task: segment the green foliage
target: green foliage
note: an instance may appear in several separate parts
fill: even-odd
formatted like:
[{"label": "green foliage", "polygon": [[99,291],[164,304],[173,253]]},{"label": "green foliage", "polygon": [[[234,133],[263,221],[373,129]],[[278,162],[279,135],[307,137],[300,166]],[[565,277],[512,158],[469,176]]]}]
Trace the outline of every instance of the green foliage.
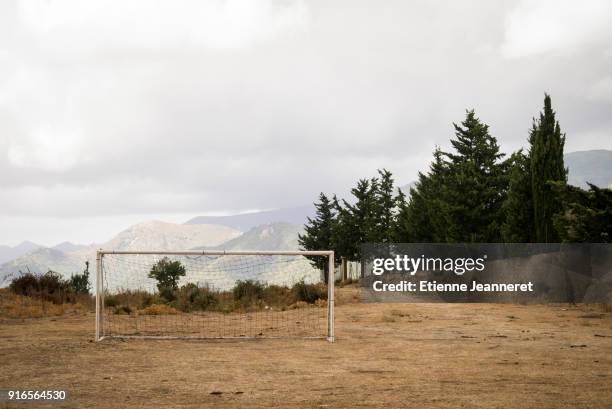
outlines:
[{"label": "green foliage", "polygon": [[234,301],[239,302],[244,304],[248,304],[253,303],[262,298],[264,291],[264,284],[257,281],[251,280],[238,280],[232,291]]},{"label": "green foliage", "polygon": [[349,260],[358,260],[361,256],[361,245],[368,242],[377,243],[388,243],[396,240],[398,232],[396,226],[400,207],[405,201],[403,194],[397,194],[391,172],[385,169],[378,170],[379,176],[368,179],[361,179],[351,191],[354,199],[350,201],[344,200],[334,202],[338,217],[335,245],[334,249],[338,255]]},{"label": "green foliage", "polygon": [[511,243],[526,243],[535,241],[535,235],[534,214],[531,184],[531,174],[530,159],[528,155],[519,150],[512,155],[510,160],[509,186],[507,199],[503,206],[505,216],[505,220],[502,226],[502,235],[504,242]]},{"label": "green foliage", "polygon": [[565,242],[608,243],[612,242],[612,189],[601,189],[589,183],[589,191],[560,182],[551,182],[551,187],[561,200],[563,207],[563,211],[555,215],[553,221],[561,240]]},{"label": "green foliage", "polygon": [[153,266],[148,275],[149,277],[157,280],[158,284],[157,283],[158,290],[162,296],[168,300],[174,300],[176,294],[174,294],[178,287],[178,282],[180,278],[186,275],[185,267],[178,261],[172,261],[166,257],[164,257]]},{"label": "green foliage", "polygon": [[501,242],[500,228],[504,218],[502,206],[505,199],[508,182],[508,166],[499,150],[496,139],[489,134],[487,125],[481,122],[475,115],[474,111],[467,111],[466,118],[460,125],[455,125],[455,139],[450,140],[455,152],[442,152],[439,148],[434,151],[434,159],[427,174],[419,173],[419,178],[416,184],[411,190],[407,205],[400,204],[396,238],[404,242]]},{"label": "green foliage", "polygon": [[[352,200],[340,200],[334,195],[331,200],[322,192],[319,197],[319,201],[315,203],[316,215],[314,219],[309,219],[304,228],[304,234],[299,235],[299,242],[302,249],[307,250],[334,250],[338,261],[343,257],[352,260],[360,259],[361,245],[367,242],[394,242],[398,233],[396,227],[400,206],[406,202],[403,193],[397,194],[391,172],[385,169],[380,169],[377,177],[359,180],[356,186],[351,190]],[[314,265],[327,273],[327,265],[321,257],[313,259]]]},{"label": "green foliage", "polygon": [[89,263],[87,260],[85,263],[86,267],[82,274],[73,274],[69,280],[69,284],[76,294],[88,294],[90,290],[89,277]]},{"label": "green foliage", "polygon": [[[314,203],[316,210],[316,216],[313,218],[309,218],[304,228],[304,234],[299,234],[298,239],[299,245],[305,250],[328,250],[336,247],[335,240],[334,231],[336,227],[336,210],[333,203],[324,193],[320,193],[319,202]],[[323,270],[327,274],[328,267],[325,259],[321,257],[309,257],[312,263],[319,269]]]},{"label": "green foliage", "polygon": [[196,310],[200,310],[202,311],[215,308],[219,301],[218,296],[214,292],[207,287],[200,287],[192,283],[188,283],[178,289],[175,295],[175,300],[172,304],[172,306],[181,311],[186,312],[190,312]]},{"label": "green foliage", "polygon": [[441,198],[444,190],[447,168],[442,158],[442,152],[437,147],[434,153],[434,159],[427,174],[419,172],[416,184],[411,188],[408,202],[404,205],[400,205],[396,237],[399,242],[416,242],[420,243],[444,241],[444,234],[445,225],[442,217],[442,202]]},{"label": "green foliage", "polygon": [[550,96],[545,93],[544,106],[544,111],[540,113],[539,119],[534,121],[530,134],[531,149],[530,154],[530,169],[535,231],[534,241],[546,243],[559,241],[559,237],[553,223],[553,216],[562,210],[562,205],[549,182],[560,182],[565,184],[567,180],[567,171],[564,166],[563,154],[565,139],[565,135],[561,133],[559,124],[555,117],[555,113],[552,109]]},{"label": "green foliage", "polygon": [[297,302],[298,301],[302,301],[311,304],[315,303],[319,299],[323,300],[327,300],[327,288],[319,284],[307,284],[302,280],[292,286],[292,292]]},{"label": "green foliage", "polygon": [[443,154],[446,158],[446,171],[445,184],[440,196],[443,202],[441,215],[444,219],[445,242],[501,242],[500,228],[504,218],[502,206],[506,196],[508,182],[506,162],[502,161],[504,154],[500,153],[496,138],[489,134],[488,126],[480,121],[472,110],[467,112],[466,119],[459,125],[454,124],[456,138],[450,141],[456,152]]}]

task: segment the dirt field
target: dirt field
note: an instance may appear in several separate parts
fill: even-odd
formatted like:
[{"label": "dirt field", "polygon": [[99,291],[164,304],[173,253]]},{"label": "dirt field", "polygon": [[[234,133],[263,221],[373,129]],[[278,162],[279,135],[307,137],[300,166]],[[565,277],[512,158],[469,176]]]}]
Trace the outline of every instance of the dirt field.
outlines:
[{"label": "dirt field", "polygon": [[20,320],[0,320],[0,388],[66,388],[70,394],[68,402],[51,407],[158,408],[235,407],[464,407],[612,408],[612,314],[598,307],[492,305],[488,304],[345,304],[337,307],[336,328],[338,340],[335,344],[317,340],[223,340],[219,341],[141,340],[93,342],[94,314]]}]

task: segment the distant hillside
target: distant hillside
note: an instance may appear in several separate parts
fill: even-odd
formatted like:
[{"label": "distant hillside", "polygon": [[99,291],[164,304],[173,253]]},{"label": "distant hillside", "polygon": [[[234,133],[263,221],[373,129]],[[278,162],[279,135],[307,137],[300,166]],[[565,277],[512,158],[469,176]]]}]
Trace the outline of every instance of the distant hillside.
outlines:
[{"label": "distant hillside", "polygon": [[42,247],[43,246],[27,241],[25,241],[14,247],[4,245],[0,245],[0,264],[14,259],[23,255],[27,253]]},{"label": "distant hillside", "polygon": [[220,245],[215,247],[216,249],[231,250],[296,250],[299,248],[298,239],[298,234],[303,231],[303,226],[286,223],[272,223],[258,226],[257,226],[240,236]]},{"label": "distant hillside", "polygon": [[88,248],[89,246],[74,244],[70,242],[66,241],[63,242],[58,244],[52,247],[53,249],[58,250],[64,252],[73,252],[84,249]]},{"label": "distant hillside", "polygon": [[316,213],[313,205],[305,206],[250,213],[227,216],[203,216],[195,217],[184,224],[215,224],[228,226],[239,230],[245,232],[256,226],[272,223],[279,222],[301,225],[307,222],[307,217],[311,217]]},{"label": "distant hillside", "polygon": [[587,151],[580,151],[568,153],[564,156],[565,164],[569,169],[568,181],[570,184],[586,188],[587,186],[586,182],[589,182],[599,187],[608,187],[612,182],[612,150],[591,150]]},{"label": "distant hillside", "polygon": [[[267,257],[241,257],[223,256],[221,257],[202,260],[200,266],[203,270],[211,272],[210,277],[215,279],[211,283],[216,288],[231,288],[236,280],[254,279],[263,282],[290,285],[301,279],[307,282],[318,282],[321,278],[321,273],[313,267],[305,257],[286,256]],[[242,235],[218,246],[208,249],[229,250],[260,250],[264,251],[281,250],[299,250],[298,235],[304,228],[300,225],[285,223],[272,223],[254,227]],[[205,274],[192,273],[187,279],[194,281],[207,282]],[[246,268],[247,263],[253,263],[253,268]]]},{"label": "distant hillside", "polygon": [[110,250],[170,250],[189,249],[198,246],[214,246],[223,243],[240,235],[240,231],[227,226],[207,224],[185,225],[155,221],[151,221],[132,226],[121,232],[111,240],[100,247]]},{"label": "distant hillside", "polygon": [[39,248],[1,265],[0,266],[0,287],[7,286],[13,278],[17,276],[21,273],[31,272],[37,274],[44,273],[50,270],[56,271],[67,277],[74,273],[80,272],[84,269],[86,260],[93,262],[95,255],[81,257],[75,253],[69,254],[50,248]]}]

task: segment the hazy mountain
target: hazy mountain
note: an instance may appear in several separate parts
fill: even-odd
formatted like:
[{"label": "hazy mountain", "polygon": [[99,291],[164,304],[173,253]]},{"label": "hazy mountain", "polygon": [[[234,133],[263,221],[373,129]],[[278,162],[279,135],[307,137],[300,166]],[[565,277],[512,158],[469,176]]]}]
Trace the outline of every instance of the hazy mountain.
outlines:
[{"label": "hazy mountain", "polygon": [[[266,256],[262,257],[252,256],[244,257],[222,256],[220,257],[204,258],[197,262],[197,267],[188,269],[187,281],[206,283],[218,288],[224,289],[231,288],[237,280],[245,280],[249,279],[283,285],[291,285],[301,279],[307,282],[319,282],[321,278],[321,273],[313,267],[307,258],[299,256]],[[260,250],[264,251],[283,250],[299,250],[298,239],[298,234],[303,231],[302,225],[283,223],[270,223],[254,227],[244,234],[227,242],[209,249],[228,250]]]},{"label": "hazy mountain", "polygon": [[214,246],[223,243],[240,235],[241,232],[228,226],[208,224],[196,224],[192,225],[168,223],[159,221],[150,221],[132,226],[120,233],[111,240],[101,245],[102,249],[115,250],[174,250],[189,249],[198,246]]},{"label": "hazy mountain", "polygon": [[0,245],[0,264],[14,259],[22,255],[42,247],[42,246],[36,244],[29,241],[25,241],[14,247],[4,245]]},{"label": "hazy mountain", "polygon": [[55,248],[39,248],[0,265],[0,287],[8,285],[11,279],[20,271],[24,272],[43,273],[50,269],[58,272],[67,277],[76,272],[82,272],[85,261],[89,261],[93,267],[95,260],[96,247],[108,250],[174,250],[189,249],[199,246],[215,246],[239,236],[241,232],[226,226],[204,224],[200,225],[186,225],[153,221],[133,225],[107,242],[96,246],[85,247],[70,245],[59,246],[68,249],[77,249],[73,251],[62,251]]},{"label": "hazy mountain", "polygon": [[283,222],[293,224],[302,225],[306,223],[307,217],[311,217],[316,213],[313,205],[291,208],[286,208],[274,210],[226,216],[203,216],[195,217],[184,224],[216,224],[228,226],[239,230],[245,232],[256,226],[277,222]]},{"label": "hazy mountain", "polygon": [[91,246],[74,244],[70,242],[66,241],[63,242],[58,244],[52,247],[52,249],[57,250],[64,252],[73,252],[84,249],[85,249]]},{"label": "hazy mountain", "polygon": [[586,182],[589,182],[599,187],[608,187],[612,182],[612,150],[591,150],[587,151],[580,151],[568,153],[564,155],[565,166],[569,168],[568,181],[570,184],[586,188],[587,186]]},{"label": "hazy mountain", "polygon": [[298,239],[298,234],[303,231],[303,226],[294,224],[284,223],[272,223],[254,227],[240,236],[220,245],[215,247],[216,249],[231,250],[296,250],[299,248]]},{"label": "hazy mountain", "polygon": [[39,248],[26,254],[20,256],[15,259],[0,265],[0,288],[8,285],[12,279],[21,273],[31,272],[37,274],[46,272],[50,270],[56,271],[67,277],[76,272],[81,272],[84,268],[86,259],[92,261],[96,257],[81,257],[74,253],[65,253],[61,251],[50,248]]}]

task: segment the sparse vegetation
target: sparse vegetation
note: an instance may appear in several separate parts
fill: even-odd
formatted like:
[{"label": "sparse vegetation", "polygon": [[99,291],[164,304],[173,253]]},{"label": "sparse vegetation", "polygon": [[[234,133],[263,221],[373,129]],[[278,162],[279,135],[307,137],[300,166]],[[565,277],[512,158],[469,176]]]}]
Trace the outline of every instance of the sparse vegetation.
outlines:
[{"label": "sparse vegetation", "polygon": [[86,304],[91,301],[91,297],[88,292],[83,293],[82,277],[78,279],[80,287],[75,289],[72,278],[68,280],[62,278],[60,274],[50,270],[46,273],[41,275],[36,275],[32,273],[28,273],[22,274],[11,282],[9,286],[10,291],[18,295],[39,299],[56,304],[75,303],[79,302]]},{"label": "sparse vegetation", "polygon": [[[120,314],[137,313],[141,314],[160,315],[165,311],[189,313],[193,312],[210,311],[228,313],[239,311],[250,311],[269,308],[284,310],[289,308],[304,307],[309,305],[324,306],[327,299],[327,287],[321,284],[311,284],[301,281],[290,287],[271,284],[269,285],[253,280],[238,281],[231,290],[223,291],[216,291],[207,286],[201,286],[191,283],[186,284],[178,288],[172,293],[170,300],[160,293],[153,294],[142,291],[135,291],[125,290],[105,296],[105,305],[111,313]],[[155,314],[149,312],[155,310]]]},{"label": "sparse vegetation", "polygon": [[[164,258],[152,267],[149,277],[158,279],[157,293],[140,290],[122,290],[104,294],[104,304],[109,313],[120,315],[140,314],[155,315],[210,311],[227,313],[272,308],[282,310],[290,308],[299,308],[310,305],[323,306],[327,298],[327,287],[322,284],[312,284],[300,281],[290,287],[264,283],[253,280],[237,281],[235,286],[230,290],[218,291],[206,286],[189,283],[179,287],[178,280],[187,273],[181,263]],[[65,279],[53,271],[40,275],[29,273],[22,274],[11,282],[8,291],[23,300],[22,306],[36,305],[36,311],[24,312],[11,312],[10,316],[33,316],[56,315],[62,313],[64,304],[82,304],[82,310],[94,308],[93,298],[89,293],[89,267],[87,263],[84,272]],[[61,306],[59,308],[48,307],[49,305]]]},{"label": "sparse vegetation", "polygon": [[303,281],[300,281],[293,286],[292,291],[297,301],[302,301],[310,304],[314,304],[318,300],[327,300],[327,288],[324,286],[316,284],[308,284]]}]

